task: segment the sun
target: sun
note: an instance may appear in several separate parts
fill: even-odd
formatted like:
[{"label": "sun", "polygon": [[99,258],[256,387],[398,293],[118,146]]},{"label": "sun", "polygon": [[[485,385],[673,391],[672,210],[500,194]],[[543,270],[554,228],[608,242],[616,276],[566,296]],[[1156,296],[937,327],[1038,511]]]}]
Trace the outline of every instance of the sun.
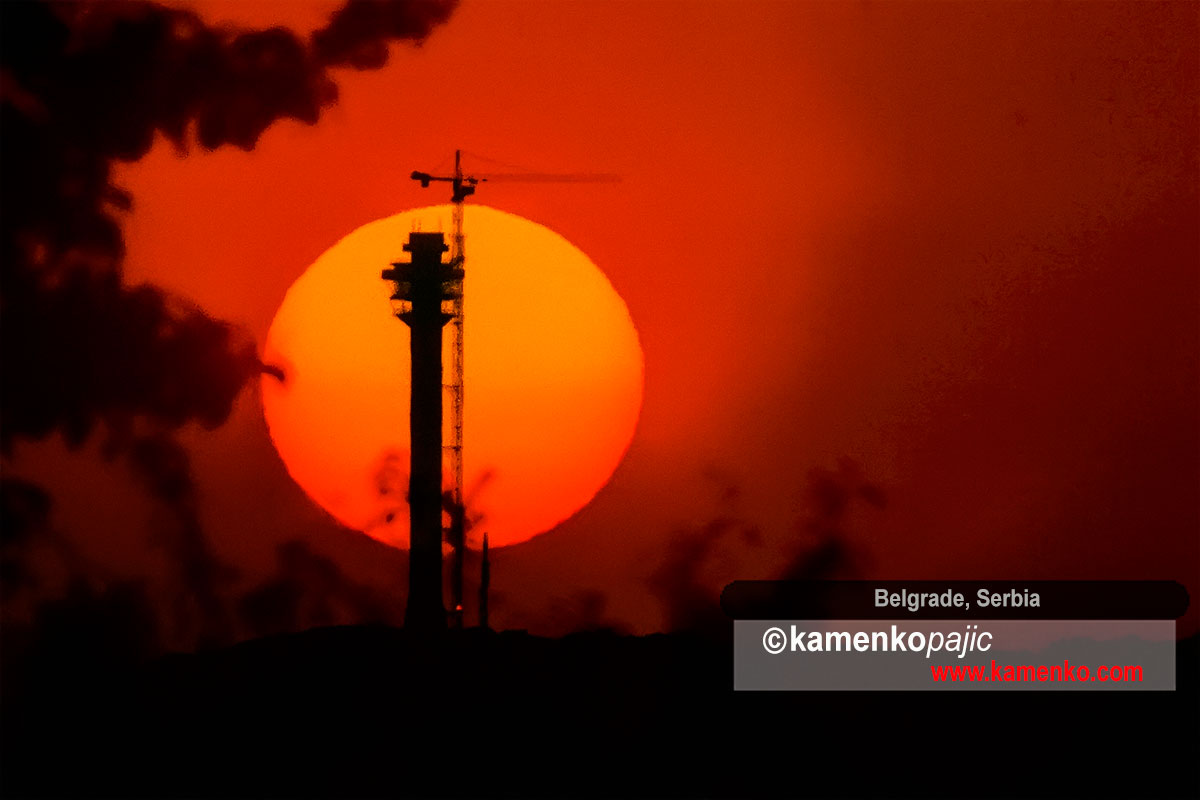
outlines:
[{"label": "sun", "polygon": [[[643,399],[643,356],[627,306],[598,267],[562,236],[530,220],[485,206],[472,205],[465,208],[466,254],[465,303],[464,484],[470,515],[478,520],[469,537],[477,543],[485,530],[493,547],[518,543],[550,529],[583,508],[610,478],[631,443]],[[401,247],[413,230],[450,232],[452,206],[440,205],[405,212],[361,226],[326,251],[290,287],[268,331],[264,360],[284,369],[284,381],[265,376],[261,384],[264,412],[272,440],[292,477],[312,499],[343,524],[395,547],[408,547],[407,477],[408,471],[409,329],[390,314],[390,286],[379,275],[391,262],[407,259]]]}]

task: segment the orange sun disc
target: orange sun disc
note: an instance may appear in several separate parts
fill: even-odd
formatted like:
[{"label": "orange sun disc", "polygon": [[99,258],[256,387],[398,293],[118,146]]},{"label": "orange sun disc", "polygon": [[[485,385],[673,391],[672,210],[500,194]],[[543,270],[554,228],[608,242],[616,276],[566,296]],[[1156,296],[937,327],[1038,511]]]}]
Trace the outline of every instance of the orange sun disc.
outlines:
[{"label": "orange sun disc", "polygon": [[[626,305],[603,274],[580,250],[546,227],[500,210],[475,205],[465,207],[465,261],[463,475],[472,544],[486,532],[493,547],[522,542],[557,525],[587,504],[611,476],[629,446],[641,407],[644,358]],[[449,245],[452,206],[440,205],[406,212],[361,226],[324,253],[290,287],[268,333],[264,361],[284,368],[285,381],[266,376],[261,381],[264,411],[270,435],[291,476],[311,498],[343,524],[396,547],[408,548],[407,482],[409,449],[409,329],[390,313],[391,285],[379,275],[392,262],[408,259],[402,248],[412,230],[445,231]],[[450,383],[450,336],[445,335],[445,383]],[[449,441],[451,403],[446,398],[443,441]]]}]

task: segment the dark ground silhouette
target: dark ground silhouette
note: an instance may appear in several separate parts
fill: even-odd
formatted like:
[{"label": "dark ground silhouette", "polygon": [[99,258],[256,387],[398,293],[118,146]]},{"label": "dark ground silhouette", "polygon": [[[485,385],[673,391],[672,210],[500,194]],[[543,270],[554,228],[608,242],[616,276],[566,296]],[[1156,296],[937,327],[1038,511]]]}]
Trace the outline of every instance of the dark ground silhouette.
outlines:
[{"label": "dark ground silhouette", "polygon": [[223,649],[108,670],[63,654],[22,695],[4,697],[4,796],[350,796],[535,795],[1046,796],[1196,796],[1198,638],[1180,642],[1178,693],[734,693],[729,641],[686,634],[634,637],[596,631],[547,640],[518,632],[486,633],[476,628],[430,642],[382,625],[324,628],[256,640]]}]

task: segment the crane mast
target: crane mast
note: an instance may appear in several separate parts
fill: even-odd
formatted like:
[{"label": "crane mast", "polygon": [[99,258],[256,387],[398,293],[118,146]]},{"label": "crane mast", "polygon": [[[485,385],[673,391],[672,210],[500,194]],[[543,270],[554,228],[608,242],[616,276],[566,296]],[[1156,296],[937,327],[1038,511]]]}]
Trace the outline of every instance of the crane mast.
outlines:
[{"label": "crane mast", "polygon": [[[463,578],[465,562],[465,507],[463,489],[463,421],[464,399],[464,291],[459,291],[452,303],[450,329],[451,372],[447,386],[451,401],[451,424],[450,441],[446,446],[451,475],[449,540],[453,549],[452,594],[452,620],[455,627],[462,628],[464,615]],[[461,150],[455,150],[455,179],[453,183],[452,245],[450,255],[450,262],[453,269],[463,270],[465,263],[464,204],[465,197],[474,192],[474,185],[464,185],[461,165]]]},{"label": "crane mast", "polygon": [[[452,239],[448,266],[451,274],[458,276],[457,291],[451,291],[443,306],[450,330],[450,372],[442,384],[450,399],[450,440],[442,445],[453,485],[442,494],[451,519],[444,535],[453,550],[453,565],[451,579],[452,605],[452,626],[462,628],[464,615],[463,590],[466,542],[465,537],[466,513],[463,482],[464,338],[464,292],[462,288],[465,272],[464,201],[474,194],[478,183],[492,180],[528,182],[597,183],[618,182],[620,177],[609,174],[563,174],[532,172],[494,173],[486,176],[464,175],[462,168],[462,150],[455,150],[454,175],[441,176],[413,170],[410,177],[426,189],[433,182],[447,182],[452,184]],[[486,611],[482,611],[482,624],[486,625]]]},{"label": "crane mast", "polygon": [[[460,288],[449,303],[450,353],[450,373],[443,387],[450,395],[450,437],[444,448],[451,477],[451,486],[446,494],[450,523],[445,535],[453,551],[453,565],[451,577],[452,605],[452,623],[454,627],[462,627],[464,611],[463,598],[463,574],[465,563],[465,508],[463,486],[464,337],[464,293]],[[456,150],[454,175],[450,176],[437,176],[415,170],[410,176],[426,188],[433,182],[450,182],[452,186],[452,239],[449,267],[458,274],[465,274],[464,200],[473,193],[480,179],[462,174],[462,150]]]}]

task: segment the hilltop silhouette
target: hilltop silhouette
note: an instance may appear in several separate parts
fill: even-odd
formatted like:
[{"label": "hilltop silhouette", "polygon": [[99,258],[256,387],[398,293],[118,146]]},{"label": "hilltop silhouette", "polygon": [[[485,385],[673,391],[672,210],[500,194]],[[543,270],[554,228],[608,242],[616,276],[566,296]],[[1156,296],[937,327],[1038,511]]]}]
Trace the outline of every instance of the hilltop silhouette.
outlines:
[{"label": "hilltop silhouette", "polygon": [[632,796],[865,795],[964,796],[1174,796],[1195,792],[1197,637],[1181,642],[1178,693],[733,693],[731,652],[728,640],[690,634],[627,636],[601,630],[553,639],[472,629],[427,640],[387,626],[353,626],[266,637],[220,650],[159,658],[138,666],[97,673],[83,663],[60,663],[22,696],[5,698],[3,791],[6,796]]}]

